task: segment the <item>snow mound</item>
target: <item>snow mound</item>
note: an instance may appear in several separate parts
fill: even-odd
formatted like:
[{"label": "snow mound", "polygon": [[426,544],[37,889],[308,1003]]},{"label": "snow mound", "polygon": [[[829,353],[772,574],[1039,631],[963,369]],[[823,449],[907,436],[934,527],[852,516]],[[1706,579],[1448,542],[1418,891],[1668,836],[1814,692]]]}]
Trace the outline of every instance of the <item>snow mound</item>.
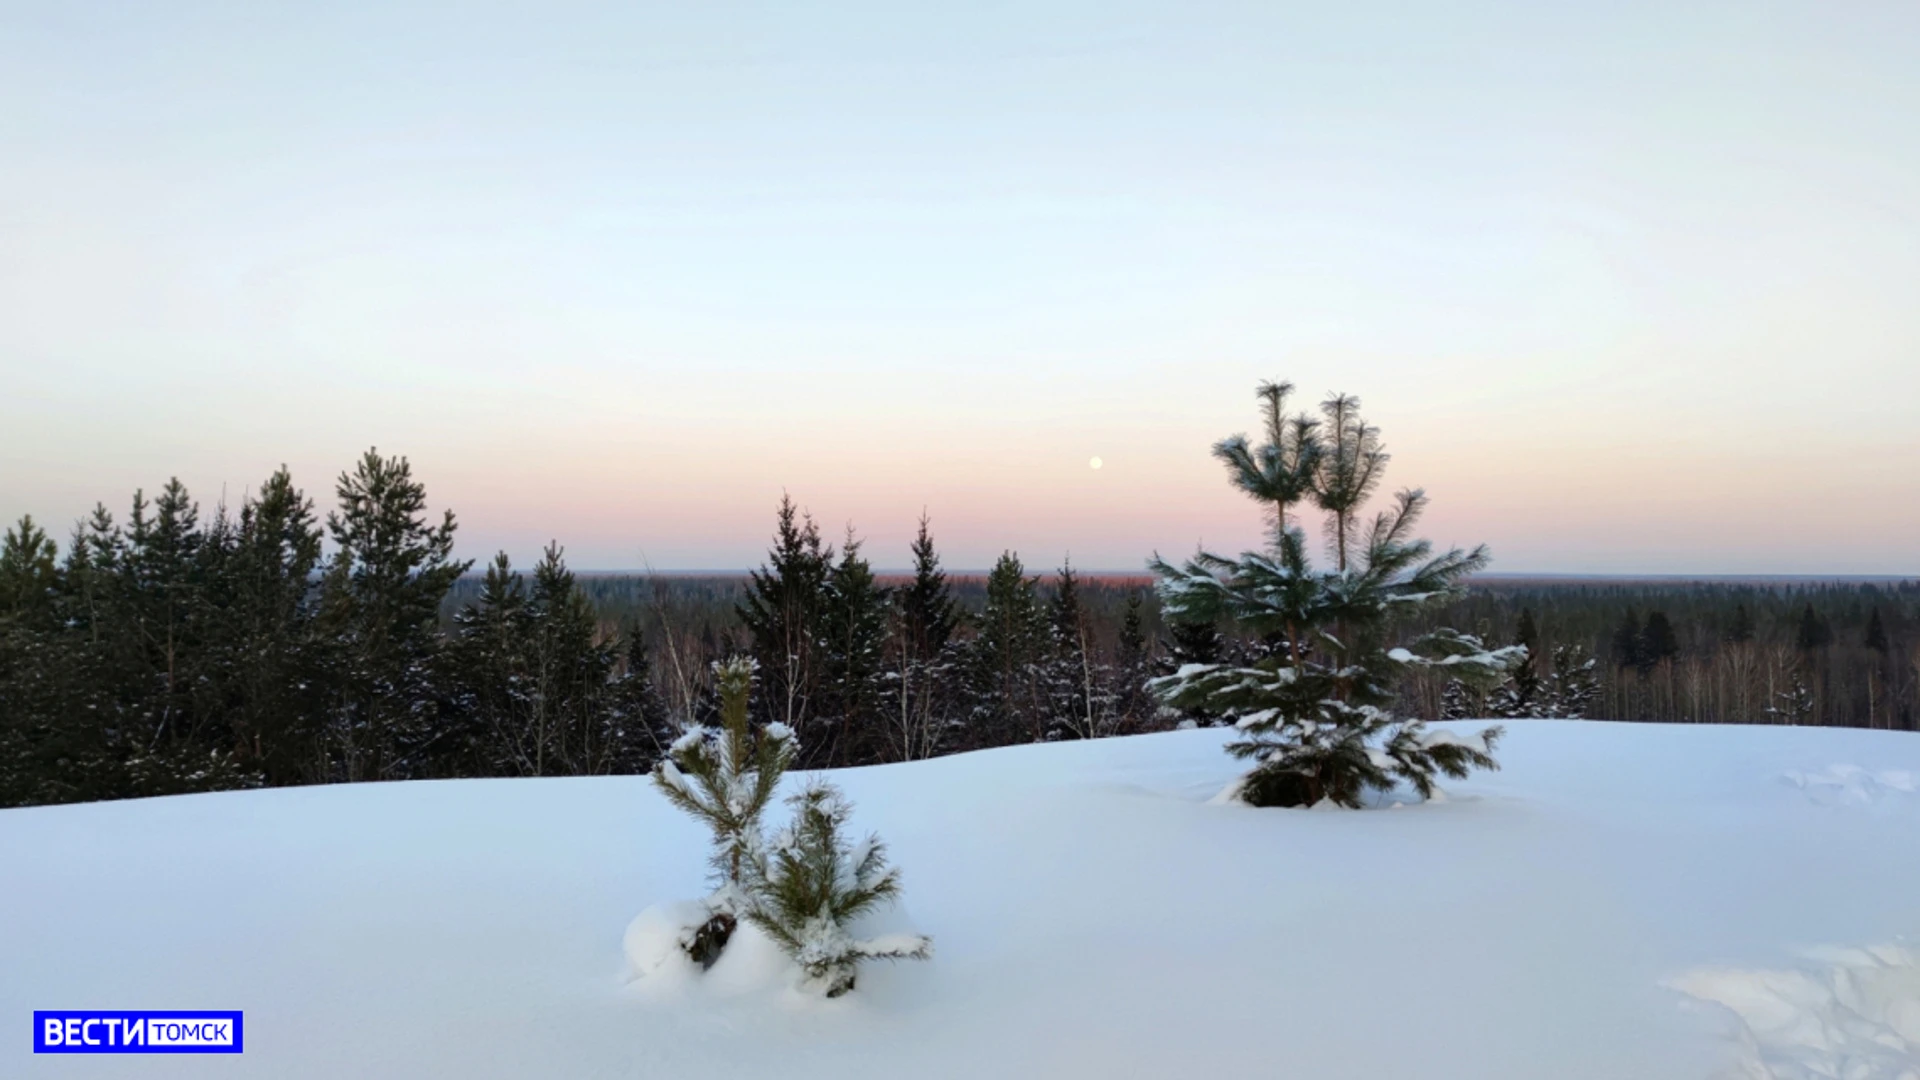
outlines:
[{"label": "snow mound", "polygon": [[710,971],[702,972],[686,950],[698,928],[712,916],[709,906],[696,900],[654,904],[635,917],[624,932],[623,947],[632,977],[642,990],[655,997],[678,997],[693,992],[711,996],[732,997],[789,986],[796,981],[798,969],[773,940],[752,923],[741,921]]},{"label": "snow mound", "polygon": [[1825,805],[1864,806],[1903,796],[1910,796],[1920,789],[1920,780],[1914,772],[1906,770],[1886,770],[1874,771],[1854,764],[1836,764],[1815,773],[1789,772],[1783,777],[1787,783],[1802,790],[1810,800]]},{"label": "snow mound", "polygon": [[1736,1019],[1737,1059],[1730,1076],[1745,1080],[1920,1080],[1920,951],[1896,945],[1861,949],[1829,949],[1807,953],[1807,964],[1800,969],[1748,971],[1728,969],[1699,969],[1670,981],[1669,986],[1695,998],[1725,1007]]},{"label": "snow mound", "polygon": [[656,904],[644,910],[630,922],[623,936],[623,947],[632,975],[640,979],[653,976],[670,977],[693,974],[696,966],[686,950],[695,931],[711,916],[707,906],[696,900]]}]

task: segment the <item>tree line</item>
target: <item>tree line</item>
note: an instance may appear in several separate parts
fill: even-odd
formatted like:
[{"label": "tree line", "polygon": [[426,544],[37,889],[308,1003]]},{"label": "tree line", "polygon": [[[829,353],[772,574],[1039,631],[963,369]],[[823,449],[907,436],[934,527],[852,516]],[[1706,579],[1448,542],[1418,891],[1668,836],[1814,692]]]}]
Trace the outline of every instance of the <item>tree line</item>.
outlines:
[{"label": "tree line", "polygon": [[[1037,574],[1009,550],[983,575],[950,575],[923,518],[902,575],[877,572],[855,534],[830,544],[803,509],[783,498],[764,566],[744,578],[574,574],[556,544],[524,572],[500,554],[480,570],[454,556],[455,517],[428,518],[425,491],[405,460],[369,451],[334,483],[334,509],[322,515],[282,468],[233,509],[204,513],[178,481],[134,498],[124,519],[99,506],[62,544],[25,518],[0,540],[0,805],[22,805],[230,788],[383,779],[636,773],[649,769],[685,727],[718,716],[710,664],[739,653],[758,661],[757,720],[784,722],[801,734],[805,768],[899,761],[1020,742],[1104,736],[1218,721],[1206,709],[1157,706],[1143,685],[1190,664],[1234,663],[1271,652],[1270,644],[1234,624],[1168,620],[1146,578],[1080,574],[1070,564]],[[1568,716],[1653,721],[1799,723],[1915,729],[1920,671],[1920,584],[1619,583],[1484,581],[1407,623],[1408,635],[1456,625],[1495,645],[1527,644],[1529,660],[1492,691],[1419,671],[1400,681],[1397,708],[1407,716]]]},{"label": "tree line", "polygon": [[26,517],[0,540],[0,805],[26,805],[248,787],[367,780],[646,772],[689,725],[711,724],[718,710],[710,663],[737,652],[754,658],[760,671],[759,719],[784,723],[802,736],[804,768],[898,761],[1010,742],[1117,734],[1156,722],[1142,689],[1149,673],[1143,590],[1129,595],[1116,651],[1100,649],[1072,567],[1063,567],[1047,589],[1008,551],[987,578],[982,610],[964,611],[922,518],[907,580],[882,583],[851,531],[836,548],[789,498],[780,504],[768,563],[726,596],[726,613],[690,638],[670,597],[651,596],[658,648],[637,610],[609,620],[554,543],[527,574],[500,553],[479,573],[453,555],[457,524],[451,511],[430,520],[425,491],[405,459],[369,452],[335,482],[335,507],[323,517],[283,467],[238,506],[205,513],[176,479],[151,498],[136,492],[124,521],[100,505],[62,546]]}]

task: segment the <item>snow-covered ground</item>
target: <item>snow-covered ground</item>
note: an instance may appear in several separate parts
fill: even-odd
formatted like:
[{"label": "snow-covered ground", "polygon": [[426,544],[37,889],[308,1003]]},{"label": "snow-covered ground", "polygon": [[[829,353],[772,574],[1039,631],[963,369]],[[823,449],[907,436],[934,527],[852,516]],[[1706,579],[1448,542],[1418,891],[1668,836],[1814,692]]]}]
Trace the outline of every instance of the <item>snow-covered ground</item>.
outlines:
[{"label": "snow-covered ground", "polygon": [[[863,827],[881,830],[905,876],[905,922],[935,936],[933,960],[864,969],[856,993],[828,1002],[789,990],[780,961],[747,938],[706,976],[632,978],[621,945],[630,920],[651,903],[701,894],[705,835],[635,778],[355,785],[0,812],[0,1032],[7,1077],[833,1077],[996,1077],[1627,1078],[1920,1077],[1920,737],[1889,732],[1531,722],[1510,723],[1502,771],[1451,784],[1444,802],[1364,811],[1279,811],[1207,803],[1236,771],[1212,731],[1003,750],[837,774]],[[248,1045],[239,1058],[30,1056],[28,1015],[34,1009],[245,1009]]]}]

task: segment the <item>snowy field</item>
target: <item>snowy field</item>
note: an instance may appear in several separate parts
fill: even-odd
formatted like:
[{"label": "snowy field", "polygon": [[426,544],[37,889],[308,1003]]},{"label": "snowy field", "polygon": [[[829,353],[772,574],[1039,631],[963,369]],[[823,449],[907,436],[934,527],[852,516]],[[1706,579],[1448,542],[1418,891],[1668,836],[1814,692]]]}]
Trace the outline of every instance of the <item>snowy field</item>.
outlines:
[{"label": "snowy field", "polygon": [[[1015,748],[835,775],[857,806],[855,826],[880,830],[906,877],[902,921],[934,935],[932,961],[862,969],[858,991],[834,1002],[800,996],[749,937],[707,975],[632,978],[621,945],[629,921],[651,903],[701,895],[705,835],[636,778],[351,785],[0,812],[0,1028],[5,1077],[835,1077],[1285,1077],[1369,1080],[1775,1077],[1920,1078],[1920,894],[1920,736],[1878,732],[1529,721],[1509,724],[1502,771],[1451,784],[1444,802],[1360,811],[1282,811],[1207,804],[1236,771],[1213,731]],[[248,1045],[241,1057],[35,1057],[28,1052],[33,1009],[245,1009]]]}]

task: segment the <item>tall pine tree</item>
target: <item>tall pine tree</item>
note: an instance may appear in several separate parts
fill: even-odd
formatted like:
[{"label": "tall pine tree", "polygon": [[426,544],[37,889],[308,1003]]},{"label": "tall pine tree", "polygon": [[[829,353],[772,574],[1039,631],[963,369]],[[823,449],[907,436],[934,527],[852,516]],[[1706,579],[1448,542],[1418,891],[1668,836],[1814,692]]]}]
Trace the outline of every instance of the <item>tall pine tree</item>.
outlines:
[{"label": "tall pine tree", "polygon": [[472,565],[452,558],[456,522],[450,509],[436,526],[427,524],[425,487],[415,480],[405,457],[384,458],[370,448],[352,472],[342,474],[335,488],[340,508],[328,516],[328,529],[337,550],[323,582],[321,625],[334,656],[325,751],[335,777],[350,780],[403,778],[421,773],[435,730],[441,690],[435,683],[440,663],[438,609],[454,581]]}]

